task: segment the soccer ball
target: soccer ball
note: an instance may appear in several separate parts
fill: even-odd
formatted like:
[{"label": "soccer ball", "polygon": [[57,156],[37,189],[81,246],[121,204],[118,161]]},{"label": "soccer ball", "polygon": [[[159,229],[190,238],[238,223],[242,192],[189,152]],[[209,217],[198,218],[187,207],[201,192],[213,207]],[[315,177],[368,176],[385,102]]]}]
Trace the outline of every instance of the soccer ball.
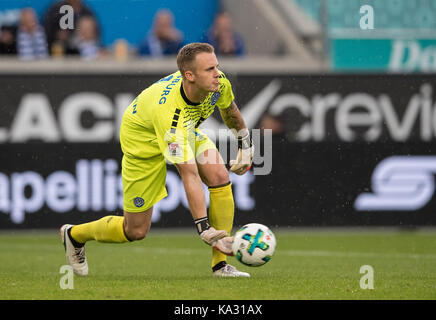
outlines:
[{"label": "soccer ball", "polygon": [[233,253],[237,260],[238,260],[245,265],[250,266],[261,266],[270,260],[274,253],[276,245],[276,239],[272,231],[264,225],[256,223],[251,223],[245,225],[235,233],[232,248]]}]

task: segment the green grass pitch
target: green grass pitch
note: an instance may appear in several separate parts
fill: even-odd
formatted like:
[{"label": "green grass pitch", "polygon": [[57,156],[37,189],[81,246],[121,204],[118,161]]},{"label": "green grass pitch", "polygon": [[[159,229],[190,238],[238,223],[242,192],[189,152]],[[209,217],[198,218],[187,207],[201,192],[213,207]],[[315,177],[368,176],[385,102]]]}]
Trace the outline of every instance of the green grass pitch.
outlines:
[{"label": "green grass pitch", "polygon": [[[400,231],[392,229],[336,229],[332,230],[318,229],[273,229],[278,240],[275,254],[270,262],[263,266],[250,268],[241,264],[233,257],[229,258],[230,263],[245,271],[250,272],[252,277],[248,279],[213,279],[210,268],[210,248],[203,243],[193,229],[177,230],[152,229],[145,239],[139,242],[122,244],[106,244],[89,242],[86,247],[90,272],[87,277],[74,277],[74,289],[60,289],[60,267],[65,264],[64,250],[58,237],[57,230],[45,231],[0,231],[0,299],[136,299],[159,300],[222,300],[361,299],[436,299],[436,229],[408,231]],[[374,290],[360,288],[361,278],[369,274],[359,272],[363,265],[372,266]]]}]

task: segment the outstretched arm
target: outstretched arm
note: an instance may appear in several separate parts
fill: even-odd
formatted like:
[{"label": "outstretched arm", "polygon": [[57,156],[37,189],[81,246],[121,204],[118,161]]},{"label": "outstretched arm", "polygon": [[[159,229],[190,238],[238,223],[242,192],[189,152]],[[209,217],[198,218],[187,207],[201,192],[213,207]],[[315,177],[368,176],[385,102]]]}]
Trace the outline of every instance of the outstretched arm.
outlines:
[{"label": "outstretched arm", "polygon": [[202,218],[207,217],[207,212],[205,196],[203,191],[202,182],[198,172],[198,168],[194,160],[193,164],[189,162],[176,164],[178,170],[182,180],[186,194],[191,213],[194,221]]},{"label": "outstretched arm", "polygon": [[[195,161],[191,162],[188,162],[176,164],[176,166],[182,179],[191,213],[198,232],[202,240],[213,247],[227,255],[232,255],[231,244],[228,239],[228,233],[224,230],[217,230],[209,225],[207,214],[206,202],[201,179]],[[223,242],[223,238],[227,238],[227,242]]]}]

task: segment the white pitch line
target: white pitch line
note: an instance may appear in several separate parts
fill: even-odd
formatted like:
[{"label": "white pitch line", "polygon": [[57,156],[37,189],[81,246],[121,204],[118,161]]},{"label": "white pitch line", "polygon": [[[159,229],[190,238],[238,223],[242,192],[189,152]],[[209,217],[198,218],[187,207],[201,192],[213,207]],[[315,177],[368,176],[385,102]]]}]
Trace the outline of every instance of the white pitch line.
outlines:
[{"label": "white pitch line", "polygon": [[138,252],[148,253],[146,252],[157,254],[169,254],[188,255],[195,255],[199,253],[204,252],[205,251],[201,249],[185,248],[174,248],[166,247],[168,248],[162,247],[135,247],[129,249],[133,251],[140,253]]},{"label": "white pitch line", "polygon": [[[301,256],[312,257],[317,257],[362,258],[385,258],[408,259],[436,259],[436,254],[403,253],[391,253],[359,252],[345,252],[335,251],[313,250],[277,250],[275,255]],[[164,253],[168,254],[187,255],[195,255],[204,251],[202,249],[184,248],[154,247],[142,248],[137,247],[132,249],[137,252],[148,252],[156,254],[160,254]]]}]

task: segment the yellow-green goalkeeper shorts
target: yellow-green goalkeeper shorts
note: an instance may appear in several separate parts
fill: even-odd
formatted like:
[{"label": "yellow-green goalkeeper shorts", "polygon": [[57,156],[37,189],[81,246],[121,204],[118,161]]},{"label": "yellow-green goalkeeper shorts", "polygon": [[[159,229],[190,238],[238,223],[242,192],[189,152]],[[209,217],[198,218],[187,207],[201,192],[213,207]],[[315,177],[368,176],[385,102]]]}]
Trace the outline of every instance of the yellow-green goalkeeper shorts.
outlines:
[{"label": "yellow-green goalkeeper shorts", "polygon": [[[153,157],[145,159],[135,158],[124,155],[122,161],[123,202],[123,207],[124,211],[132,213],[139,212],[143,212],[149,209],[159,201],[167,196],[167,191],[165,186],[167,169],[167,163],[161,153]],[[196,129],[195,150],[196,157],[205,151],[211,149],[217,149],[215,143],[205,134],[198,128]]]}]

